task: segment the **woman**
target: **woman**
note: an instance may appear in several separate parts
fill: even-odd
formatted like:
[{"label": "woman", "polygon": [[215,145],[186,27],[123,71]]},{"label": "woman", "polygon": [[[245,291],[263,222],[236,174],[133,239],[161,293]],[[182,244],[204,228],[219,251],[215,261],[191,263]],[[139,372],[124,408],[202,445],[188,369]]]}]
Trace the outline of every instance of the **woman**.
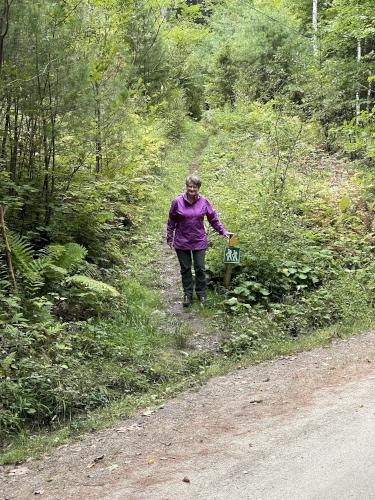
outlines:
[{"label": "woman", "polygon": [[188,308],[191,304],[193,291],[193,283],[191,267],[193,258],[195,273],[195,291],[199,301],[203,304],[206,298],[205,294],[206,290],[205,265],[205,254],[208,244],[207,237],[204,226],[204,217],[206,216],[208,221],[215,231],[224,236],[229,238],[233,233],[227,232],[220,221],[216,212],[207,200],[198,193],[202,183],[196,175],[189,175],[185,181],[187,191],[173,200],[170,208],[167,226],[167,242],[170,248],[175,248],[180,264],[182,283],[184,293],[183,306]]}]

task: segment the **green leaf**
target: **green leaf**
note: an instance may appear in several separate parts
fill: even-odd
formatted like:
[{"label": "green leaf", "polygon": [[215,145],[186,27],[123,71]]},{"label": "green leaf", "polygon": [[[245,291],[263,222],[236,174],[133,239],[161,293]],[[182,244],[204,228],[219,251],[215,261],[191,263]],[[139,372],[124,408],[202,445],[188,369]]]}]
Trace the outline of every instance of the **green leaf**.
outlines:
[{"label": "green leaf", "polygon": [[344,212],[344,211],[348,209],[350,205],[350,199],[348,195],[345,195],[341,200],[339,204],[339,206],[340,210]]},{"label": "green leaf", "polygon": [[234,305],[238,303],[238,299],[235,297],[233,297],[225,301],[225,304],[230,305],[228,306]]},{"label": "green leaf", "polygon": [[10,366],[15,359],[16,355],[16,352],[11,352],[7,357],[0,361],[0,365],[1,367],[4,371],[8,370]]},{"label": "green leaf", "polygon": [[74,275],[67,278],[66,283],[73,285],[86,291],[95,294],[103,296],[117,297],[121,294],[112,286],[100,281],[98,281],[83,275]]}]

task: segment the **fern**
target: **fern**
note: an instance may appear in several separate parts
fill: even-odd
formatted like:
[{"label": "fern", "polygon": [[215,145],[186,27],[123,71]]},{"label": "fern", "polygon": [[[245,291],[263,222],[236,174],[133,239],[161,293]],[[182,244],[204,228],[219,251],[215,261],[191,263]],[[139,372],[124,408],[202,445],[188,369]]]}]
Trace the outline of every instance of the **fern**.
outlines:
[{"label": "fern", "polygon": [[65,251],[65,246],[61,244],[51,244],[47,246],[46,251],[48,256],[55,262],[62,256]]},{"label": "fern", "polygon": [[53,264],[68,271],[72,271],[83,261],[87,254],[87,250],[83,246],[73,242],[65,244],[63,247],[60,245],[50,245],[48,248],[48,253],[52,256]]},{"label": "fern", "polygon": [[83,261],[79,266],[79,274],[81,274],[89,277],[95,279],[101,276],[95,264],[87,262],[88,261]]},{"label": "fern", "polygon": [[12,232],[9,232],[8,237],[11,250],[13,258],[13,262],[15,269],[21,271],[25,272],[29,269],[34,256],[34,251],[31,245],[28,240],[24,237]]},{"label": "fern", "polygon": [[58,266],[49,262],[48,262],[46,267],[47,273],[45,274],[51,274],[56,277],[63,278],[68,272],[65,268]]},{"label": "fern", "polygon": [[105,297],[117,297],[121,294],[112,286],[100,281],[95,280],[89,277],[82,275],[74,275],[65,279],[65,283],[72,285],[98,296]]},{"label": "fern", "polygon": [[[7,283],[8,283],[9,277],[7,268],[5,262],[3,261],[2,254],[0,254],[0,284],[2,280],[3,281]],[[0,288],[1,290],[1,285]]]},{"label": "fern", "polygon": [[47,268],[51,265],[51,261],[49,256],[48,255],[44,255],[42,254],[41,256],[31,262],[28,269],[30,271],[34,273],[43,274],[46,268]]}]

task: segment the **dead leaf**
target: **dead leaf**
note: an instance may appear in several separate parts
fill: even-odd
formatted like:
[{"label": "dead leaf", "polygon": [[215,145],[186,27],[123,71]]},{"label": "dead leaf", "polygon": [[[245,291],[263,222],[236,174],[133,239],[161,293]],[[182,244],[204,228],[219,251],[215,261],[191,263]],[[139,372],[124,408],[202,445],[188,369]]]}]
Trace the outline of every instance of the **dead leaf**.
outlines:
[{"label": "dead leaf", "polygon": [[186,483],[190,483],[190,479],[187,477],[185,477],[181,480]]},{"label": "dead leaf", "polygon": [[44,492],[44,490],[40,489],[42,490],[38,490],[34,491],[34,495],[42,495]]},{"label": "dead leaf", "polygon": [[148,462],[149,465],[151,465],[155,464],[155,460],[153,459],[149,459]]},{"label": "dead leaf", "polygon": [[29,473],[31,471],[26,467],[18,467],[20,468],[13,469],[7,473],[9,474],[7,475],[15,476],[19,476],[24,475]]},{"label": "dead leaf", "polygon": [[156,410],[154,409],[148,408],[150,409],[146,409],[142,414],[142,416],[146,416],[148,417],[152,415]]}]

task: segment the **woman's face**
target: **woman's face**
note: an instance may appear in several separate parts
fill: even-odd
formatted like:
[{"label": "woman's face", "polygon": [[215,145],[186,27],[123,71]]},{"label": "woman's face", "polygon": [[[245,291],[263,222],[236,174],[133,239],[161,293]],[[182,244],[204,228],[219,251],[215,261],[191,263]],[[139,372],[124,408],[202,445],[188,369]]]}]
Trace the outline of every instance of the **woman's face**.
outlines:
[{"label": "woman's face", "polygon": [[186,185],[186,189],[188,196],[192,198],[196,196],[198,194],[199,190],[198,186],[192,183],[190,183]]}]

